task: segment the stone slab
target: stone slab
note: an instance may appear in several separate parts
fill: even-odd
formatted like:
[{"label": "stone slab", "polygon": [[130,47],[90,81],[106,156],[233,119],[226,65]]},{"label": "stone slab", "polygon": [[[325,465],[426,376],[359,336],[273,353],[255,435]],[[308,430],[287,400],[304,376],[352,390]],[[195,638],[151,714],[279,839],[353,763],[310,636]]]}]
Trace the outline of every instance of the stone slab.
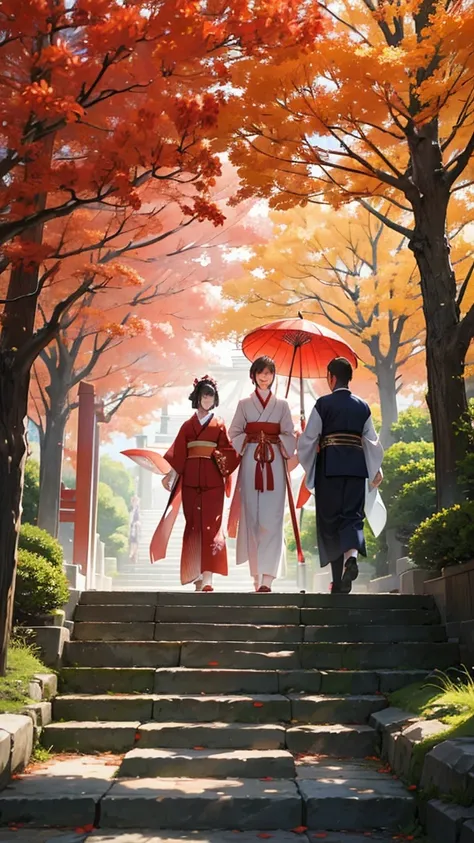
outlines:
[{"label": "stone slab", "polygon": [[174,749],[149,749],[140,747],[129,751],[123,759],[118,774],[120,778],[126,777],[205,778],[254,778],[271,777],[277,779],[292,779],[295,775],[295,767],[293,757],[287,750],[260,750]]},{"label": "stone slab", "polygon": [[449,730],[449,726],[436,720],[419,720],[405,727],[402,732],[391,736],[394,741],[393,757],[388,758],[394,770],[400,775],[405,778],[409,777],[411,768],[413,749],[417,744],[426,739],[442,733]]},{"label": "stone slab", "polygon": [[78,667],[68,667],[61,670],[60,679],[61,693],[75,693],[98,694],[109,692],[120,693],[141,692],[139,693],[154,692],[155,668],[100,668]]},{"label": "stone slab", "polygon": [[458,843],[463,825],[466,821],[474,819],[474,808],[462,806],[437,800],[430,800],[426,807],[426,829],[431,843]]},{"label": "stone slab", "polygon": [[62,829],[38,828],[22,828],[17,827],[13,836],[12,829],[4,830],[0,829],[0,843],[85,843],[86,840],[92,839],[87,832],[81,833],[77,833],[74,831],[66,831]]},{"label": "stone slab", "polygon": [[139,747],[184,748],[200,746],[207,748],[236,749],[277,749],[285,747],[285,727],[277,724],[241,724],[217,722],[202,724],[178,722],[142,724],[139,728]]},{"label": "stone slab", "polygon": [[469,820],[464,823],[462,827],[460,839],[460,843],[474,843],[474,820]]},{"label": "stone slab", "polygon": [[88,642],[72,641],[65,647],[65,664],[72,666],[109,667],[174,667],[179,665],[181,647],[178,643],[170,642],[166,643],[153,641],[141,642]]},{"label": "stone slab", "polygon": [[283,826],[292,828],[301,825],[302,819],[301,799],[294,783],[280,780],[269,782],[245,779],[133,779],[116,781],[101,803],[101,823],[107,827],[151,827],[185,829],[221,828],[226,829],[278,829]]},{"label": "stone slab", "polygon": [[457,663],[459,658],[459,649],[457,644],[451,643],[417,643],[408,642],[392,644],[389,648],[385,643],[320,643],[304,643],[299,645],[302,667],[319,669],[332,668],[365,669],[391,668],[442,669]]},{"label": "stone slab", "polygon": [[340,724],[353,723],[366,723],[372,714],[387,707],[387,703],[384,697],[375,695],[329,696],[307,696],[299,697],[291,695],[291,720],[309,724],[326,724],[335,723]]},{"label": "stone slab", "polygon": [[29,627],[32,631],[35,644],[39,649],[42,660],[46,665],[53,668],[57,668],[61,661],[65,647],[69,641],[70,637],[69,630],[63,626],[59,627],[55,626],[36,626],[34,627]]},{"label": "stone slab", "polygon": [[23,776],[18,776],[0,795],[0,823],[7,824],[12,822],[41,826],[51,825],[52,817],[56,826],[82,826],[94,823],[97,803],[109,789],[118,765],[113,766],[94,757],[81,756],[77,758],[57,761],[45,764]]},{"label": "stone slab", "polygon": [[[74,639],[78,641],[151,641],[155,639],[155,624],[135,620],[131,622],[74,622]],[[160,637],[157,640],[168,640]]]},{"label": "stone slab", "polygon": [[[474,802],[474,738],[459,738],[441,742],[430,751],[425,757],[421,781],[421,786],[425,789],[436,788],[440,794],[451,794],[459,796],[470,797]],[[439,724],[446,730],[450,727]]]},{"label": "stone slab", "polygon": [[159,721],[181,720],[187,722],[212,722],[216,721],[245,723],[252,722],[263,722],[272,723],[291,720],[291,707],[289,699],[278,694],[262,695],[254,695],[186,696],[163,696],[156,697],[153,707],[153,719]]},{"label": "stone slab", "polygon": [[397,830],[408,825],[413,821],[415,813],[415,801],[402,785],[398,782],[380,775],[380,783],[371,779],[357,781],[332,778],[312,780],[298,778],[298,786],[303,798],[306,814],[306,823],[310,829],[321,828],[334,830],[352,828],[365,831],[380,828]]},{"label": "stone slab", "polygon": [[371,781],[380,782],[381,778],[379,770],[381,761],[372,762],[365,760],[358,761],[353,759],[349,761],[340,759],[324,758],[322,760],[308,759],[308,764],[304,757],[296,762],[297,777],[303,779],[351,782]]},{"label": "stone slab", "polygon": [[308,753],[359,758],[364,758],[374,754],[378,747],[378,739],[376,731],[367,725],[358,725],[346,726],[338,724],[319,726],[295,726],[286,730],[286,746],[292,753]]},{"label": "stone slab", "polygon": [[274,674],[277,678],[279,693],[284,694],[299,692],[310,693],[317,693],[321,690],[322,678],[321,672],[316,670],[281,670]]},{"label": "stone slab", "polygon": [[155,640],[162,641],[215,641],[290,642],[302,642],[304,627],[297,625],[252,625],[210,622],[206,623],[192,623],[188,622],[170,623],[156,623],[154,635]]},{"label": "stone slab", "polygon": [[35,674],[34,679],[38,681],[41,687],[43,700],[48,701],[57,694],[58,686],[58,678],[56,673],[38,673],[40,674]]},{"label": "stone slab", "polygon": [[74,618],[75,622],[132,622],[136,621],[153,623],[155,619],[156,606],[154,604],[150,605],[136,604],[131,603],[130,605],[107,605],[92,605],[79,604],[76,608]]},{"label": "stone slab", "polygon": [[221,670],[206,668],[199,669],[185,668],[159,668],[154,675],[154,691],[158,694],[212,694],[253,693],[270,694],[279,692],[279,675],[276,671],[264,670],[239,670],[225,669]]},{"label": "stone slab", "polygon": [[423,670],[399,670],[393,669],[391,670],[378,670],[377,674],[379,678],[379,689],[381,693],[390,694],[410,684],[418,682],[423,682],[429,676],[429,671]]},{"label": "stone slab", "polygon": [[83,721],[73,722],[54,723],[44,728],[41,737],[42,744],[47,748],[51,748],[57,752],[69,751],[74,752],[124,752],[132,748],[134,744],[139,722],[109,722],[103,723]]},{"label": "stone slab", "polygon": [[53,706],[54,720],[79,721],[83,719],[91,721],[95,719],[102,721],[138,721],[151,720],[153,716],[153,708],[155,699],[154,695],[69,695],[56,697]]},{"label": "stone slab", "polygon": [[417,718],[412,712],[405,711],[399,708],[390,706],[370,716],[369,724],[379,732],[386,731],[395,731],[399,730],[408,722]]},{"label": "stone slab", "polygon": [[[210,831],[174,831],[170,830],[156,831],[149,830],[121,832],[117,830],[110,829],[97,831],[91,836],[86,838],[86,843],[175,843],[180,840],[189,843],[237,843],[259,843],[259,838],[256,831],[248,832],[239,830],[229,831],[221,830],[216,832]],[[367,835],[348,832],[323,832],[325,843],[367,843]],[[314,833],[300,834],[295,838],[296,833],[272,829],[271,836],[272,843],[293,843],[297,840],[307,843],[314,840]],[[393,843],[393,834],[387,835],[375,832],[370,835],[372,843]],[[14,843],[38,843],[30,839],[23,841],[21,838]]]},{"label": "stone slab", "polygon": [[307,594],[303,595],[303,608],[312,608],[358,609],[381,610],[387,611],[392,609],[407,610],[433,610],[435,606],[433,598],[429,595],[415,595],[352,593],[347,595],[313,594]]},{"label": "stone slab", "polygon": [[195,605],[202,606],[220,606],[229,607],[233,606],[244,607],[286,607],[290,606],[301,608],[307,595],[295,593],[282,593],[274,592],[266,594],[252,592],[204,593],[186,592],[180,591],[178,592],[157,592],[157,606],[191,606]]},{"label": "stone slab", "polygon": [[446,641],[446,631],[444,626],[438,625],[409,625],[405,626],[400,624],[382,625],[369,624],[365,625],[357,624],[346,624],[330,626],[305,626],[304,638],[306,642],[374,642],[398,643],[406,641],[413,642],[441,642]]},{"label": "stone slab", "polygon": [[10,733],[1,728],[1,717],[0,719],[0,787],[7,783],[10,773],[10,767],[11,745],[12,741]]},{"label": "stone slab", "polygon": [[41,727],[49,724],[52,720],[52,702],[40,702],[27,705],[24,708],[25,713],[32,715],[35,726]]},{"label": "stone slab", "polygon": [[376,694],[379,690],[379,678],[377,672],[373,671],[355,670],[323,670],[321,673],[321,693],[326,694]]},{"label": "stone slab", "polygon": [[163,593],[159,593],[151,591],[114,591],[88,590],[82,592],[78,606],[87,605],[135,605],[139,606],[156,605],[158,597],[162,597]]},{"label": "stone slab", "polygon": [[[217,642],[204,643],[198,642],[187,642],[182,645],[181,652],[181,666],[200,668],[205,667],[279,670],[280,669],[297,669],[301,667],[298,650],[284,645],[262,643],[256,644],[252,642],[244,644],[236,644]],[[296,647],[304,646],[297,643]]]},{"label": "stone slab", "polygon": [[184,623],[247,624],[273,624],[277,625],[300,624],[300,609],[296,606],[233,606],[185,605],[165,606],[159,605],[155,611],[155,622],[160,623]]},{"label": "stone slab", "polygon": [[10,769],[12,773],[22,769],[28,764],[32,751],[33,745],[34,731],[32,719],[28,715],[12,714],[2,714],[0,717],[0,728],[11,736],[11,748]]},{"label": "stone slab", "polygon": [[[425,624],[429,625],[439,623],[439,615],[436,609],[409,609],[397,608],[385,609],[377,604],[369,608],[358,608],[349,604],[342,610],[338,608],[301,608],[301,623],[311,625],[337,625],[342,623],[360,625],[385,625],[389,626],[403,624],[404,626]],[[350,595],[355,598],[358,595]]]}]

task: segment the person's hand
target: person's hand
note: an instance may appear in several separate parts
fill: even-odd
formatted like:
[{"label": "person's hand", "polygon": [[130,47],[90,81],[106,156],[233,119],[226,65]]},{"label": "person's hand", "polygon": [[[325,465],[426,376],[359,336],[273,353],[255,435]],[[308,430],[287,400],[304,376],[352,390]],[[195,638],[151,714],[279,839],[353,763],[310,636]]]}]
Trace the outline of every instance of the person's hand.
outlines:
[{"label": "person's hand", "polygon": [[382,473],[379,470],[370,484],[371,489],[374,489],[379,487],[382,481],[383,477]]},{"label": "person's hand", "polygon": [[173,484],[173,473],[171,470],[169,473],[164,476],[162,480],[162,484],[167,491],[171,492]]}]

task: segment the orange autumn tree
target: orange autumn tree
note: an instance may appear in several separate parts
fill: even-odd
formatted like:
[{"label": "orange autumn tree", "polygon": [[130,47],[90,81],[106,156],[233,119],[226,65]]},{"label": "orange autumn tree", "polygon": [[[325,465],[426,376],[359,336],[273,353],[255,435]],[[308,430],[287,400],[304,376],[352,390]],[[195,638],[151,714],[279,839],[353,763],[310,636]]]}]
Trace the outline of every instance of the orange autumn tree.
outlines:
[{"label": "orange autumn tree", "polygon": [[[323,0],[317,5],[323,12],[325,35],[314,44],[314,49],[288,61],[236,65],[233,82],[240,95],[229,103],[227,130],[233,135],[231,159],[238,165],[243,184],[242,194],[268,197],[273,207],[282,208],[310,202],[329,202],[336,209],[357,199],[368,209],[370,197],[387,201],[400,217],[395,220],[372,204],[372,214],[405,238],[418,266],[426,331],[427,398],[433,425],[438,503],[444,507],[463,497],[457,482],[457,463],[473,445],[467,418],[467,404],[463,377],[465,356],[474,332],[474,307],[467,304],[465,278],[453,270],[447,233],[447,215],[452,196],[472,185],[474,141],[474,4],[468,0],[342,0]],[[294,9],[295,24],[308,7],[302,0]]]},{"label": "orange autumn tree", "polygon": [[41,274],[42,262],[51,252],[44,225],[88,206],[140,210],[140,188],[149,181],[187,184],[190,191],[182,212],[212,220],[216,212],[208,194],[221,167],[212,145],[222,95],[218,88],[229,81],[228,66],[246,56],[264,54],[264,49],[290,51],[312,39],[320,24],[317,11],[294,26],[291,3],[263,0],[256,10],[251,2],[199,3],[183,0],[175,4],[154,0],[75,0],[71,4],[60,0],[4,0],[0,10],[0,189],[0,233],[3,306],[0,341],[0,673],[4,672],[12,609],[16,551],[21,504],[23,468],[26,451],[24,420],[26,416],[30,372],[33,361],[56,333],[63,311],[91,289],[89,277],[81,280],[58,301],[47,324],[35,331],[36,308],[45,284],[55,271],[54,264]]}]

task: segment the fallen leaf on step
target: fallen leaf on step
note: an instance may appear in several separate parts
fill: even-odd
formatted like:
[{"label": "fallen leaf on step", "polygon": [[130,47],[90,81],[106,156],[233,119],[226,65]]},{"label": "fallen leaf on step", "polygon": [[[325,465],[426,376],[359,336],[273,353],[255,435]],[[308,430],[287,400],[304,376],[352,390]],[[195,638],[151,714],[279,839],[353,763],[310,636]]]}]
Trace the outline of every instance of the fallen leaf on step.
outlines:
[{"label": "fallen leaf on step", "polygon": [[327,833],[325,832],[320,832],[313,835],[313,837],[317,839],[323,839],[327,838]]},{"label": "fallen leaf on step", "polygon": [[207,664],[211,667],[214,667],[219,665],[219,662],[217,661],[212,661]]},{"label": "fallen leaf on step", "polygon": [[274,780],[273,777],[269,776],[265,776],[267,777],[261,777],[260,781],[272,781]]},{"label": "fallen leaf on step", "polygon": [[255,707],[263,707],[264,704],[261,702],[254,702],[253,705]]},{"label": "fallen leaf on step", "polygon": [[307,831],[308,826],[307,828],[307,826],[300,825],[302,826],[298,826],[292,829],[292,832],[298,834],[302,834]]},{"label": "fallen leaf on step", "polygon": [[201,746],[195,746],[194,745],[193,750],[197,751],[201,751],[205,750],[205,747]]},{"label": "fallen leaf on step", "polygon": [[273,834],[272,836],[271,834],[262,832],[262,833],[257,834],[257,837],[261,839],[268,839],[272,838]]}]

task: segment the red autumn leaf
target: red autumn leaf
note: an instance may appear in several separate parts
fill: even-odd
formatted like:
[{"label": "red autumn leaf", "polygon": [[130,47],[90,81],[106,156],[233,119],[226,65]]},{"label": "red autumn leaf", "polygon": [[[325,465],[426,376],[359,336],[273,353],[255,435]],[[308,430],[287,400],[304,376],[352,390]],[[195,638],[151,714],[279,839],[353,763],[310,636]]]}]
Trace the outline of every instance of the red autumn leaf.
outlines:
[{"label": "red autumn leaf", "polygon": [[89,833],[93,831],[95,827],[94,824],[91,823],[84,826],[83,828],[86,833]]},{"label": "red autumn leaf", "polygon": [[210,661],[208,664],[208,666],[213,667],[215,667],[219,665],[219,662],[217,661]]},{"label": "red autumn leaf", "polygon": [[417,789],[417,785],[415,784],[413,784],[408,787],[409,792],[410,791],[416,791]]},{"label": "red autumn leaf", "polygon": [[254,702],[253,705],[255,707],[263,707],[264,704],[261,702]]},{"label": "red autumn leaf", "polygon": [[201,751],[205,750],[205,747],[201,746],[195,746],[194,745],[193,750],[197,751]]},{"label": "red autumn leaf", "polygon": [[308,827],[303,825],[299,826],[298,826],[292,829],[292,832],[298,834],[302,834],[306,831]]},{"label": "red autumn leaf", "polygon": [[313,837],[317,839],[324,839],[327,837],[327,833],[325,832],[320,832],[313,835]]},{"label": "red autumn leaf", "polygon": [[262,832],[258,834],[257,833],[257,837],[263,839],[268,839],[272,838],[273,835],[272,835],[268,833]]},{"label": "red autumn leaf", "polygon": [[141,738],[142,737],[140,732],[137,731],[135,734],[135,741],[139,741]]},{"label": "red autumn leaf", "polygon": [[269,776],[265,776],[267,777],[261,777],[260,781],[272,781],[274,780],[273,777]]}]

